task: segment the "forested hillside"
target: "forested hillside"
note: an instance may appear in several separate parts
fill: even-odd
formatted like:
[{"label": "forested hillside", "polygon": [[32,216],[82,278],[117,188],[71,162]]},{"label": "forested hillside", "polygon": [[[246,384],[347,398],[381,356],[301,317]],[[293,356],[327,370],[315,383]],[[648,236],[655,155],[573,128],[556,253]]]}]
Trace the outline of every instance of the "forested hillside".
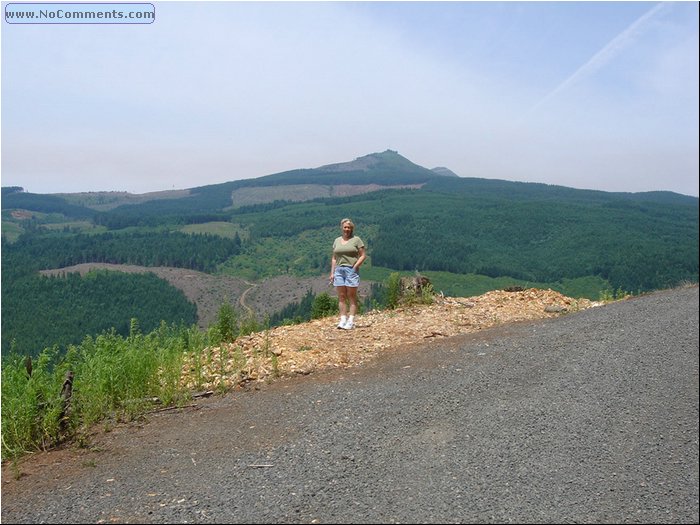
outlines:
[{"label": "forested hillside", "polygon": [[[3,188],[2,308],[3,352],[9,339],[21,340],[20,332],[38,329],[26,317],[12,318],[40,303],[70,311],[71,304],[91,304],[95,281],[79,286],[77,282],[49,285],[37,275],[39,270],[87,262],[100,262],[181,267],[257,280],[276,275],[318,276],[330,271],[329,251],[341,217],[352,217],[371,257],[363,269],[363,278],[380,280],[393,271],[435,273],[445,294],[484,293],[485,282],[497,287],[507,283],[549,287],[567,294],[596,299],[605,291],[616,290],[637,293],[698,281],[698,198],[666,192],[614,193],[526,183],[448,176],[416,165],[392,151],[360,157],[355,161],[154,195],[159,198],[145,202],[117,194],[69,196],[28,194],[19,188]],[[271,195],[284,194],[285,187],[294,187],[297,201],[299,188],[323,184],[327,188],[337,184],[363,184],[360,195],[317,199],[318,191],[309,191],[309,200],[298,202],[280,200],[245,206],[233,206],[233,195],[241,188],[253,189],[264,200],[266,188],[275,188]],[[96,309],[105,326],[124,326],[127,321],[126,310]],[[179,310],[170,310],[153,305],[151,313],[169,322],[187,321],[184,302]],[[115,287],[125,286],[122,278],[109,274],[99,279],[115,281]],[[56,299],[63,293],[72,295],[58,307]]]},{"label": "forested hillside", "polygon": [[155,330],[163,320],[188,327],[196,323],[196,307],[186,299],[183,293],[153,274],[129,274],[117,272],[94,271],[81,278],[78,274],[69,274],[64,277],[36,277],[19,279],[8,286],[10,293],[5,292],[6,282],[3,274],[2,323],[2,348],[4,354],[13,348],[21,354],[37,355],[42,349],[56,345],[64,350],[69,344],[79,344],[86,335],[95,335],[113,329],[122,336],[128,336],[132,327],[132,319],[136,319],[139,327],[145,333]]},{"label": "forested hillside", "polygon": [[189,235],[179,232],[162,231],[158,232],[141,232],[127,231],[91,235],[83,234],[38,234],[22,236],[17,242],[3,244],[3,265],[7,260],[7,271],[25,274],[43,269],[58,268],[86,262],[101,262],[144,265],[145,266],[172,266],[210,272],[216,271],[217,265],[238,254],[240,250],[241,242],[239,238],[229,239],[208,235]]},{"label": "forested hillside", "polygon": [[13,345],[24,353],[37,354],[46,346],[76,344],[86,335],[93,335],[112,328],[122,335],[128,335],[132,317],[136,318],[144,330],[152,330],[162,322],[193,324],[198,320],[196,306],[187,300],[183,293],[153,274],[134,275],[115,272],[93,272],[83,279],[75,273],[64,277],[39,276],[39,270],[64,267],[85,262],[105,262],[151,266],[172,266],[212,272],[221,263],[240,251],[240,240],[204,235],[166,232],[128,232],[99,234],[25,233],[14,243],[2,242],[2,352],[7,353]]}]

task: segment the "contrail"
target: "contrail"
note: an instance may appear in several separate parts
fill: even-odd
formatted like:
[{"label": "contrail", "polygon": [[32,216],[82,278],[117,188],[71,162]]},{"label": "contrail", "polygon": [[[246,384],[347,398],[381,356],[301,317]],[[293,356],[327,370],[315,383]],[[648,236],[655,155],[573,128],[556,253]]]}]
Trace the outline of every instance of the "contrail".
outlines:
[{"label": "contrail", "polygon": [[592,74],[609,62],[632,40],[638,31],[649,19],[653,17],[666,6],[663,2],[656,5],[646,13],[640,17],[627,28],[614,38],[583,65],[553,90],[544,97],[531,108],[526,114],[530,115],[551,99],[580,80]]}]

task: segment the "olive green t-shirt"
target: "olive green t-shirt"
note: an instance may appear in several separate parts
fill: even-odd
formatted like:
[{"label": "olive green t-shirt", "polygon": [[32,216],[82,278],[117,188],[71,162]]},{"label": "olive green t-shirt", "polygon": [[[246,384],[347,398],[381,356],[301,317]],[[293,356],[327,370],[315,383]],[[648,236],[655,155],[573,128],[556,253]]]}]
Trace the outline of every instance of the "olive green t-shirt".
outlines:
[{"label": "olive green t-shirt", "polygon": [[342,236],[335,239],[333,246],[333,254],[336,260],[336,266],[352,266],[358,261],[360,249],[365,246],[362,240],[356,236],[351,237],[345,244],[342,243]]}]

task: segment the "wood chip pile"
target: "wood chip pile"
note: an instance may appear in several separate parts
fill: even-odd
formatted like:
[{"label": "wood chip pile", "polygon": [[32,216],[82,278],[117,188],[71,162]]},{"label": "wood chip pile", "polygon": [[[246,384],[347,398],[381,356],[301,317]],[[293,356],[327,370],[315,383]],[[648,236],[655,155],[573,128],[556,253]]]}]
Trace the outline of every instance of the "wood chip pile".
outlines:
[{"label": "wood chip pile", "polygon": [[[421,343],[435,344],[444,338],[474,332],[505,323],[553,317],[599,305],[586,299],[572,299],[554,291],[533,288],[515,292],[492,291],[476,297],[465,298],[435,297],[433,304],[403,307],[392,310],[373,311],[357,316],[354,330],[338,330],[336,316],[297,325],[279,327],[239,338],[233,343],[220,347],[206,349],[199,364],[188,362],[183,369],[183,381],[191,388],[213,389],[219,387],[229,388],[252,381],[269,381],[277,377],[298,374],[308,374],[319,369],[356,366],[370,359],[379,352],[390,351],[410,344]],[[200,380],[195,382],[195,374],[199,374]]]}]

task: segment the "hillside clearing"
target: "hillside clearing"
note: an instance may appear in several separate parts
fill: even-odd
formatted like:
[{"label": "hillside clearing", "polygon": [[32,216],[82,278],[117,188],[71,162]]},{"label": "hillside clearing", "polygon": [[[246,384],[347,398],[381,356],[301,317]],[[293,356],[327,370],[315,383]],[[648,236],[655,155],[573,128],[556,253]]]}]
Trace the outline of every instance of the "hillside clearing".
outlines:
[{"label": "hillside clearing", "polygon": [[[44,275],[63,275],[76,272],[84,275],[92,270],[104,270],[137,273],[151,272],[183,291],[186,297],[197,305],[198,317],[198,327],[205,329],[216,321],[217,313],[222,304],[229,303],[244,314],[253,311],[260,321],[267,314],[275,313],[291,303],[300,301],[310,289],[315,295],[328,290],[328,281],[325,277],[301,278],[285,275],[269,278],[253,284],[240,278],[222,275],[214,275],[187,269],[167,267],[149,267],[134,265],[99,263],[84,263],[67,267],[40,271]],[[370,282],[366,281],[361,285],[360,294],[364,295],[369,292]]]}]

